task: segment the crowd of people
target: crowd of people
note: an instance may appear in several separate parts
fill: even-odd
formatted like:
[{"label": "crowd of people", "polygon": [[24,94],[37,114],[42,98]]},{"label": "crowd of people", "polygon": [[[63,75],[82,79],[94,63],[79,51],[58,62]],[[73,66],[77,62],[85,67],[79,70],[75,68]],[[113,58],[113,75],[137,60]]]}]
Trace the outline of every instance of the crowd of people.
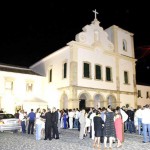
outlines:
[{"label": "crowd of people", "polygon": [[[44,140],[48,140],[46,139],[52,140],[52,138],[59,139],[58,126],[58,120],[59,114],[55,107],[52,110],[52,111],[49,109],[43,109],[42,112],[40,108],[38,108],[35,113],[33,109],[30,110],[32,111],[28,114],[22,110],[18,111],[13,115],[20,120],[20,122],[22,129],[22,133],[25,134],[27,130],[28,134],[34,134],[35,131],[36,139],[36,140],[40,140],[43,136],[45,136]],[[53,136],[51,136],[51,131],[53,131]]]},{"label": "crowd of people", "polygon": [[[134,133],[138,132],[139,135],[143,135],[143,143],[150,142],[150,105],[146,105],[143,107],[138,107],[136,110],[131,107],[116,107],[114,110],[110,104],[106,109],[105,107],[96,109],[92,108],[79,110],[77,109],[67,109],[59,110],[54,107],[52,110],[48,109],[47,110],[38,108],[36,112],[33,112],[33,108],[29,114],[23,112],[23,110],[16,112],[15,116],[20,119],[21,124],[22,128],[22,133],[26,133],[27,130],[29,134],[34,134],[34,131],[36,136],[36,140],[40,140],[43,136],[45,140],[59,139],[60,128],[65,129],[77,129],[79,132],[79,137],[82,141],[86,136],[93,139],[93,148],[100,148],[101,143],[104,143],[104,148],[107,149],[109,144],[109,149],[112,149],[112,144],[117,141],[117,148],[121,147],[124,140],[124,132]],[[149,137],[147,140],[147,134]]]}]

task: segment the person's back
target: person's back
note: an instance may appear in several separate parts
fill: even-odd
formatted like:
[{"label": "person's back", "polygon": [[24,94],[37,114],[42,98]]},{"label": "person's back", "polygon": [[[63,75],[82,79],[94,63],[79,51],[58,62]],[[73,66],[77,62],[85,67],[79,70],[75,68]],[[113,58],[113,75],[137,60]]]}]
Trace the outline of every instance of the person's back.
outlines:
[{"label": "person's back", "polygon": [[30,128],[31,130],[31,134],[33,134],[34,128],[34,124],[36,116],[34,112],[33,113],[33,109],[31,109],[31,111],[28,115],[29,119],[28,132],[29,135],[30,133]]},{"label": "person's back", "polygon": [[45,114],[45,119],[47,120],[45,120],[47,125],[53,126],[52,125],[52,113],[50,111]]},{"label": "person's back", "polygon": [[45,115],[45,139],[43,140],[47,140],[47,139],[51,140],[51,135],[52,121],[52,114],[50,109],[48,109],[48,111]]},{"label": "person's back", "polygon": [[52,116],[52,122],[53,134],[53,138],[58,139],[59,139],[58,126],[57,127],[58,123],[58,112],[57,112],[55,107],[53,107],[52,113],[53,111]]},{"label": "person's back", "polygon": [[140,107],[136,112],[136,117],[138,118],[142,118],[142,109]]},{"label": "person's back", "polygon": [[148,108],[144,108],[142,111],[142,123],[145,124],[150,124],[150,109]]},{"label": "person's back", "polygon": [[105,123],[113,124],[111,123],[114,122],[114,112],[106,112],[106,118]]},{"label": "person's back", "polygon": [[134,121],[134,111],[130,109],[127,111],[128,119],[128,121]]},{"label": "person's back", "polygon": [[33,109],[28,115],[30,121],[34,121],[36,116],[34,112],[33,113]]},{"label": "person's back", "polygon": [[[98,130],[96,129],[100,130],[98,129],[102,128],[102,124],[104,124],[104,122],[100,116],[96,116],[93,118],[94,124],[94,130]],[[101,136],[102,136],[102,135],[101,134]]]}]

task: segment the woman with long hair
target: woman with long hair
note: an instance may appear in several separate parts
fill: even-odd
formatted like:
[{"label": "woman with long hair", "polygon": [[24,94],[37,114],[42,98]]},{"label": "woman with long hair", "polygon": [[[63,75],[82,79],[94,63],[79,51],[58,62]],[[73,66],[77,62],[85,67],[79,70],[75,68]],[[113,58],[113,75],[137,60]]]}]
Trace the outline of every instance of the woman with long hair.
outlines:
[{"label": "woman with long hair", "polygon": [[115,123],[116,137],[118,142],[117,147],[117,148],[122,146],[123,135],[122,134],[123,123],[122,118],[120,111],[121,110],[115,110],[114,125]]},{"label": "woman with long hair", "polygon": [[112,110],[111,105],[109,105],[106,112],[106,117],[104,127],[104,149],[107,149],[107,139],[109,139],[109,149],[111,150],[112,149],[112,145],[113,141],[114,140],[116,136],[115,135],[114,117],[114,112]]}]

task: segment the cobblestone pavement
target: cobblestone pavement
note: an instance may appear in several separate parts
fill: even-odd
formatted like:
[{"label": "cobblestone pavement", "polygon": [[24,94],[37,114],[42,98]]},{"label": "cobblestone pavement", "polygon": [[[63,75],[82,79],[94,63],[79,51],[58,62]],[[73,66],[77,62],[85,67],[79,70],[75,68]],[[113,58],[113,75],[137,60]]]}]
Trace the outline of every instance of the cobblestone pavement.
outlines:
[{"label": "cobblestone pavement", "polygon": [[[94,150],[94,148],[92,148],[93,140],[92,140],[88,137],[84,138],[86,139],[81,140],[78,138],[79,132],[76,130],[70,130],[68,129],[64,130],[62,129],[61,131],[60,138],[59,140],[53,139],[51,141],[47,140],[47,141],[42,140],[38,141],[35,140],[35,135],[30,135],[26,134],[22,135],[22,133],[15,133],[5,132],[1,133],[0,131],[0,150],[48,150],[46,149],[53,150]],[[113,148],[111,149],[116,150],[120,149],[125,150],[150,150],[150,142],[148,143],[142,143],[143,137],[136,134],[130,134],[126,133],[125,136],[125,141],[122,147],[123,148],[116,148],[116,143],[113,144]],[[102,143],[101,146],[101,150],[102,150],[104,146]]]}]

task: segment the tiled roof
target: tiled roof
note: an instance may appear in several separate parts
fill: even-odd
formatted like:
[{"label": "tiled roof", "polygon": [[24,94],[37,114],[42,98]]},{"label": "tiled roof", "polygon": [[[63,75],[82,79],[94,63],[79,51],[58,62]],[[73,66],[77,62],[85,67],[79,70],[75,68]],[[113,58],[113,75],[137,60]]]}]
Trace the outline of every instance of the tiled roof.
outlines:
[{"label": "tiled roof", "polygon": [[17,73],[28,74],[32,75],[36,75],[41,76],[41,75],[36,73],[30,69],[29,68],[21,67],[14,66],[8,65],[0,64],[0,71],[12,72]]}]

